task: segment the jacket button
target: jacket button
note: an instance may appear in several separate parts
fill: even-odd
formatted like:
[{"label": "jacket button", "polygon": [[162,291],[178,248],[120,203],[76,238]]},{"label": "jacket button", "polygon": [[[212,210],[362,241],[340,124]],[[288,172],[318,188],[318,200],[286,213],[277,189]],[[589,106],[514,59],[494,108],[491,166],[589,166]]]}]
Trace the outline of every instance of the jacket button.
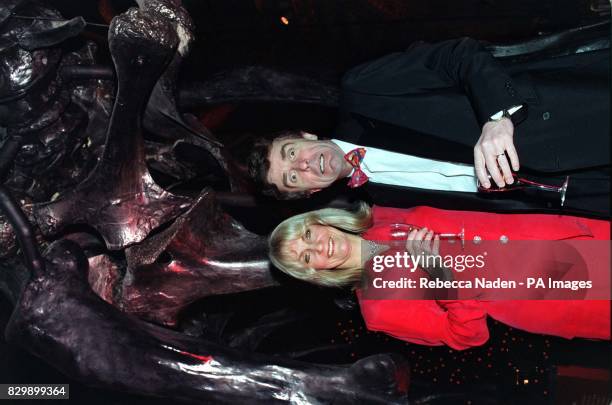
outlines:
[{"label": "jacket button", "polygon": [[509,239],[508,236],[504,235],[501,235],[499,239],[502,244],[504,244],[508,243]]},{"label": "jacket button", "polygon": [[482,237],[477,235],[473,237],[473,243],[477,245],[481,243],[482,241]]},{"label": "jacket button", "polygon": [[550,113],[548,112],[544,112],[542,115],[542,119],[544,120],[548,120],[550,117]]}]

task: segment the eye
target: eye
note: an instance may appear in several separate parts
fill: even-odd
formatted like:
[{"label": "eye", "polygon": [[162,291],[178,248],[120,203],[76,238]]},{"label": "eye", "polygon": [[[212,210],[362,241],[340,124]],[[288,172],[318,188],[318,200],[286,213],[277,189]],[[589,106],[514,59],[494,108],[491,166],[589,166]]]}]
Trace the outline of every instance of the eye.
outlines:
[{"label": "eye", "polygon": [[310,240],[311,236],[311,232],[308,228],[305,233],[305,238],[306,240]]},{"label": "eye", "polygon": [[295,158],[296,154],[295,149],[291,148],[293,149],[290,149],[288,155],[291,161],[292,160]]},{"label": "eye", "polygon": [[297,181],[297,173],[294,171],[293,170],[290,174],[289,178],[292,183],[296,183]]},{"label": "eye", "polygon": [[304,260],[306,264],[309,264],[310,260],[310,254],[308,253],[307,252],[304,256]]}]

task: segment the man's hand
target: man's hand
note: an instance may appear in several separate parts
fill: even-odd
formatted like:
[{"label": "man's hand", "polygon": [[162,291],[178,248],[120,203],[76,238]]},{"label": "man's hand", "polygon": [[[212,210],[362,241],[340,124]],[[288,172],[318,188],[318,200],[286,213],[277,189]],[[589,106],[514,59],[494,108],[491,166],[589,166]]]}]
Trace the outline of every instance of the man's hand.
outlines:
[{"label": "man's hand", "polygon": [[503,187],[507,184],[512,184],[514,181],[512,174],[507,158],[509,158],[514,171],[518,171],[520,167],[517,153],[513,141],[514,126],[511,120],[507,118],[504,118],[499,121],[491,121],[486,123],[483,127],[481,136],[474,148],[474,162],[476,174],[481,185],[485,188],[491,187],[489,176],[494,180],[498,187]]}]

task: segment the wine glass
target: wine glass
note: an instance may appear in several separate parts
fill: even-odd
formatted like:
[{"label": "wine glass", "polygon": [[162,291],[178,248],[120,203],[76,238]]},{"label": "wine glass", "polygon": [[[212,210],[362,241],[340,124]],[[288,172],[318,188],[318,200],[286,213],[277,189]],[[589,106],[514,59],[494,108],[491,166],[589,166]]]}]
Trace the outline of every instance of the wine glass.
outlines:
[{"label": "wine glass", "polygon": [[[394,240],[405,240],[410,232],[414,230],[419,230],[422,228],[411,224],[397,223],[391,225],[391,235]],[[452,240],[450,241],[459,240],[463,249],[465,245],[465,230],[463,224],[460,231],[456,233],[439,233],[437,234],[441,239]]]},{"label": "wine glass", "polygon": [[[514,184],[506,184],[505,188],[500,188],[491,180],[491,187],[487,189],[483,187],[477,178],[477,187],[479,192],[488,193],[499,193],[508,192],[521,189],[535,189],[560,193],[560,206],[563,208],[569,181],[569,176],[566,176],[562,185],[558,186],[550,185],[537,182],[528,179],[524,177],[520,177],[513,172]],[[490,175],[487,176],[491,179]]]}]

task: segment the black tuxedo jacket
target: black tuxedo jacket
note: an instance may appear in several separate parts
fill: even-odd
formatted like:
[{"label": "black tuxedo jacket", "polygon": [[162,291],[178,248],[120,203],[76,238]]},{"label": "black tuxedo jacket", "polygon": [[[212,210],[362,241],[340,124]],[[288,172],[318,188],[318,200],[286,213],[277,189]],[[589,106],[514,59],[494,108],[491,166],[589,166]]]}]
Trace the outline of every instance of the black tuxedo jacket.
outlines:
[{"label": "black tuxedo jacket", "polygon": [[[520,174],[545,178],[549,176],[561,181],[566,173],[571,173],[565,212],[582,215],[608,215],[610,150],[609,49],[505,65],[497,60],[475,40],[464,38],[433,44],[417,43],[404,52],[394,53],[351,69],[343,78],[339,125],[335,137],[352,143],[435,159],[473,164],[473,148],[481,133],[482,126],[494,113],[516,105],[524,105],[513,118],[515,125],[514,139],[521,165]],[[375,203],[390,206],[406,206],[412,202],[446,208],[498,211],[529,211],[560,212],[559,203],[552,197],[528,196],[516,191],[501,197],[484,196],[473,193],[454,193],[369,184],[368,189]]]}]

